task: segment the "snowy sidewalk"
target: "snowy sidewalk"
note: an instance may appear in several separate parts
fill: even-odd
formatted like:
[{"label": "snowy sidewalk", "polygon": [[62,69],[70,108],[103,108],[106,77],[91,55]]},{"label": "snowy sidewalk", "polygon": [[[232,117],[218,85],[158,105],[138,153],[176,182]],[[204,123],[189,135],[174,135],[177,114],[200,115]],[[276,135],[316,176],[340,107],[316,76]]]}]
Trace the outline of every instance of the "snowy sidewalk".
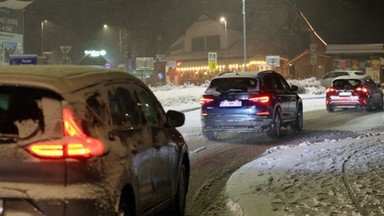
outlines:
[{"label": "snowy sidewalk", "polygon": [[230,200],[227,205],[238,215],[252,216],[257,215],[366,215],[384,215],[384,165],[383,161],[384,133],[379,134],[369,134],[356,138],[348,138],[341,140],[329,140],[319,143],[303,143],[295,147],[281,146],[270,149],[264,156],[243,166],[231,176],[226,185],[226,192]]}]

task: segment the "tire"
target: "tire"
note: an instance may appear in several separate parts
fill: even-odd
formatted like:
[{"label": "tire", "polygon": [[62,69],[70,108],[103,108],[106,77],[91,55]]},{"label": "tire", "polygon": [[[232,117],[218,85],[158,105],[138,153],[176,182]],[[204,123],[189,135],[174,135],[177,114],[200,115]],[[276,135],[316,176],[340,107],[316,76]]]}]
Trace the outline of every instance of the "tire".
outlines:
[{"label": "tire", "polygon": [[204,131],[203,129],[203,135],[209,140],[216,140],[217,138],[217,132],[208,131]]},{"label": "tire", "polygon": [[280,138],[281,136],[281,128],[282,124],[281,115],[279,109],[277,109],[273,118],[273,120],[268,130],[267,131],[267,135],[271,138]]},{"label": "tire", "polygon": [[334,112],[334,109],[332,105],[330,105],[326,107],[327,111],[331,113],[332,112]]},{"label": "tire", "polygon": [[302,130],[303,126],[303,110],[301,106],[300,106],[296,114],[296,118],[294,122],[292,123],[291,127],[294,132],[298,132]]},{"label": "tire", "polygon": [[378,107],[375,109],[378,111],[383,111],[384,101],[383,96],[379,103]]},{"label": "tire", "polygon": [[127,201],[123,198],[120,199],[120,200],[118,212],[117,212],[116,216],[131,216],[131,213],[128,206]]},{"label": "tire", "polygon": [[184,164],[182,164],[178,178],[177,192],[176,193],[173,203],[173,208],[172,215],[175,216],[184,216],[185,212],[186,202],[186,198],[188,186],[188,182],[187,177],[186,168]]}]

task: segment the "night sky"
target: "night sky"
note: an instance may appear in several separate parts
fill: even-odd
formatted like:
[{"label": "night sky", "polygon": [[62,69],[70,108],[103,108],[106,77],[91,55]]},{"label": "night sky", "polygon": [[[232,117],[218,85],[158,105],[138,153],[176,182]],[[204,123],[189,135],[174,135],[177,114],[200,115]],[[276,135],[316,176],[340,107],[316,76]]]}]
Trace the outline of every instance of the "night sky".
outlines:
[{"label": "night sky", "polygon": [[[163,53],[201,13],[215,16],[219,14],[241,16],[242,0],[163,0],[159,1],[149,0],[36,0],[25,9],[25,53],[41,53],[41,22],[48,19],[48,23],[44,27],[44,46],[46,51],[60,52],[59,45],[72,45],[71,58],[75,61],[80,57],[85,49],[97,49],[106,43],[112,46],[119,46],[119,31],[126,30],[125,38],[126,48],[125,53],[130,56],[153,56],[159,53]],[[290,14],[288,23],[294,23],[296,10],[303,11],[322,37],[329,43],[384,43],[384,16],[382,12],[384,8],[384,1],[380,0],[275,0],[246,0],[247,16],[247,31],[251,34],[259,35],[261,31],[252,27],[275,23],[273,19],[266,20],[261,15],[267,13],[278,20],[280,14],[275,12],[282,8]],[[104,35],[100,40],[103,24],[108,24],[112,30],[109,36]],[[276,30],[283,26],[275,26]]]}]

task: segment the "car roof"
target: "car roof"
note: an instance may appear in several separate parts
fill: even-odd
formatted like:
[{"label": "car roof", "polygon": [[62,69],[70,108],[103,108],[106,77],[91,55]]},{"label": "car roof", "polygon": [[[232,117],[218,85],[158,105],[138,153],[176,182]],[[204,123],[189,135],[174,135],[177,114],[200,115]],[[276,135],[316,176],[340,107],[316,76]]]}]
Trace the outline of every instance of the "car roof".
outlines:
[{"label": "car roof", "polygon": [[265,70],[267,71],[262,71],[258,72],[254,71],[236,72],[224,72],[215,77],[214,79],[219,78],[230,78],[239,77],[250,78],[254,78],[263,76],[271,74],[278,74],[277,72],[270,70]]},{"label": "car roof", "polygon": [[114,70],[109,70],[99,66],[52,65],[21,65],[19,66],[0,66],[0,85],[19,85],[49,89],[55,91],[60,94],[67,94],[86,87],[110,80],[134,80],[138,78],[132,76],[125,72]]},{"label": "car roof", "polygon": [[333,81],[336,80],[354,79],[360,79],[358,80],[367,79],[371,79],[371,76],[367,75],[342,75],[344,76],[339,76],[333,79]]},{"label": "car roof", "polygon": [[358,73],[365,73],[363,71],[359,70],[337,70],[329,72],[330,73],[347,72],[350,73],[360,72]]}]

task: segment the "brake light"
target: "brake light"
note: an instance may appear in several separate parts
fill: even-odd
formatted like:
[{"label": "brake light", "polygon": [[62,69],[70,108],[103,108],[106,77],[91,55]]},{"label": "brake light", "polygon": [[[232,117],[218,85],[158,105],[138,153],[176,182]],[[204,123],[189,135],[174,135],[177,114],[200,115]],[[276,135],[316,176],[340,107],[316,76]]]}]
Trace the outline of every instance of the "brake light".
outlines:
[{"label": "brake light", "polygon": [[202,104],[206,104],[214,101],[214,99],[212,98],[211,98],[204,97],[200,98],[200,103]]},{"label": "brake light", "polygon": [[261,103],[265,103],[264,104],[269,102],[270,99],[269,96],[262,96],[258,97],[253,97],[248,99],[248,101]]},{"label": "brake light", "polygon": [[326,89],[326,93],[333,92],[335,92],[335,89],[331,87],[330,87]]},{"label": "brake light", "polygon": [[100,140],[87,136],[82,130],[76,122],[72,113],[69,109],[64,109],[63,112],[64,132],[65,138],[58,140],[41,142],[33,143],[27,147],[28,152],[38,157],[43,158],[55,158],[59,159],[66,158],[88,158],[94,156],[101,156],[104,152],[104,145]]},{"label": "brake light", "polygon": [[364,87],[359,87],[355,89],[357,90],[355,91],[366,93],[368,92],[368,89]]}]

